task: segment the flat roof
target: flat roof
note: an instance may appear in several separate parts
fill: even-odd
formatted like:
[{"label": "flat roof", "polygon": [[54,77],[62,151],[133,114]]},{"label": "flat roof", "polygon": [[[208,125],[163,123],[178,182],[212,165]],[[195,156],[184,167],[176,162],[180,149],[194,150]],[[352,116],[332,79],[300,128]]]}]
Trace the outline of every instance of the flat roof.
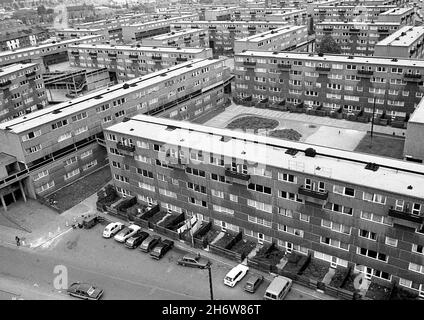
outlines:
[{"label": "flat roof", "polygon": [[235,53],[236,56],[246,57],[250,57],[254,58],[256,57],[279,58],[299,59],[306,60],[311,60],[315,61],[324,62],[336,63],[338,62],[345,63],[368,64],[373,65],[380,64],[396,66],[400,66],[424,68],[424,60],[407,59],[401,58],[397,58],[394,62],[391,57],[354,56],[350,60],[348,55],[324,55],[321,57],[317,54],[306,53],[296,52],[278,52],[276,53],[268,51],[259,51],[249,50],[242,53]]},{"label": "flat roof", "polygon": [[[177,121],[169,119],[143,115],[137,115],[126,121],[111,126],[105,129],[106,131],[163,142],[173,146],[180,146],[187,150],[192,148],[215,154],[247,160],[251,163],[258,163],[319,176],[344,182],[422,199],[424,192],[424,165],[395,159],[319,146],[233,130],[210,127],[183,121]],[[315,157],[307,157],[304,152],[309,147],[314,147],[317,153]],[[364,169],[367,163],[376,163],[381,167],[376,171]],[[294,156],[285,153],[289,149],[301,150]],[[221,139],[224,137],[232,137],[236,139]],[[412,189],[407,188],[412,185]]]},{"label": "flat roof", "polygon": [[388,10],[380,14],[381,15],[399,15],[404,14],[411,10],[415,10],[414,9],[413,7],[397,7]]},{"label": "flat roof", "polygon": [[421,99],[414,111],[410,116],[409,122],[418,123],[424,123],[424,98],[422,99]]},{"label": "flat roof", "polygon": [[344,22],[336,21],[323,21],[316,24],[317,26],[322,25],[347,25],[372,26],[374,25],[379,26],[395,26],[393,25],[399,26],[401,25],[400,22],[382,22],[378,21],[370,22],[359,21],[361,22],[351,21]]},{"label": "flat roof", "polygon": [[376,46],[389,46],[408,47],[410,46],[424,35],[424,26],[419,26],[415,27],[411,26],[404,26],[398,30],[377,43]]},{"label": "flat roof", "polygon": [[287,22],[283,21],[269,21],[265,20],[261,21],[256,20],[254,21],[231,21],[233,20],[227,21],[212,21],[208,20],[210,21],[179,21],[176,23],[181,24],[199,24],[212,25],[216,24],[221,25],[252,25],[254,24],[261,25],[265,24],[270,25],[287,25]]},{"label": "flat roof", "polygon": [[195,28],[197,29],[186,29],[177,31],[173,31],[168,33],[159,35],[144,39],[145,40],[165,40],[177,37],[201,32],[206,31],[206,29],[199,29]]},{"label": "flat roof", "polygon": [[69,46],[69,48],[82,49],[90,49],[111,50],[134,51],[140,52],[143,51],[161,52],[182,53],[193,53],[193,54],[202,52],[206,50],[212,50],[209,48],[205,48],[185,47],[181,48],[177,47],[173,47],[163,46],[164,47],[156,46],[141,46],[139,47],[127,45],[120,45],[98,44],[78,44],[80,45]]},{"label": "flat roof", "polygon": [[91,32],[102,31],[102,29],[100,28],[96,29],[96,28],[91,29],[75,28],[66,28],[64,29],[56,29],[53,31],[58,32],[73,32],[77,33],[80,32]]},{"label": "flat roof", "polygon": [[288,33],[304,29],[308,28],[304,25],[302,26],[288,26],[282,27],[272,30],[257,34],[244,38],[240,39],[236,39],[235,41],[240,42],[256,42],[263,41],[267,39],[282,35]]},{"label": "flat roof", "polygon": [[16,54],[20,54],[22,53],[29,52],[46,48],[48,48],[60,45],[71,44],[98,38],[103,36],[101,35],[86,35],[88,36],[84,36],[77,38],[73,39],[69,39],[61,41],[58,41],[54,43],[41,44],[37,46],[28,47],[24,48],[17,49],[13,51],[6,51],[0,52],[0,57]]},{"label": "flat roof", "polygon": [[37,63],[29,63],[25,64],[17,63],[18,64],[13,64],[11,65],[0,67],[0,77],[5,76],[6,76],[9,74],[14,73],[20,70],[25,69],[36,66],[39,64]]},{"label": "flat roof", "polygon": [[197,16],[196,14],[190,14],[192,15],[187,15],[176,17],[172,17],[165,19],[155,20],[142,23],[138,23],[125,25],[127,27],[138,27],[142,26],[147,25],[164,22],[175,21],[186,18]]},{"label": "flat roof", "polygon": [[[114,99],[127,95],[145,88],[165,81],[186,72],[190,72],[195,69],[203,67],[224,60],[220,59],[207,59],[195,59],[164,69],[122,83],[76,98],[72,100],[55,105],[48,108],[36,111],[19,118],[13,119],[6,122],[0,123],[0,130],[6,130],[11,133],[17,134],[39,127],[39,126],[74,114],[88,109],[93,106],[105,103],[109,103]],[[122,88],[124,84],[130,85],[127,89]],[[59,114],[56,110],[60,110]],[[95,97],[102,97],[97,99]],[[164,74],[167,76],[162,76]]]}]

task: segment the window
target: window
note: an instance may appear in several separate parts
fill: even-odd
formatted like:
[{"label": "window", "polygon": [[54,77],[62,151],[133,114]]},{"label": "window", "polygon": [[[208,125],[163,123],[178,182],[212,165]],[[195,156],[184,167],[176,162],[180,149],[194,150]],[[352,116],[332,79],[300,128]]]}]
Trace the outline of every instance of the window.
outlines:
[{"label": "window", "polygon": [[80,173],[80,169],[78,168],[74,170],[71,170],[73,171],[67,173],[64,175],[64,179],[67,180],[74,176],[78,175]]},{"label": "window", "polygon": [[204,186],[198,185],[200,184],[196,184],[189,182],[187,182],[187,188],[193,190],[193,191],[201,193],[206,194],[206,187]]},{"label": "window", "polygon": [[37,130],[37,131],[27,133],[26,135],[22,136],[22,138],[21,138],[23,142],[30,140],[37,137],[41,135],[41,130]]},{"label": "window", "polygon": [[300,237],[303,237],[304,235],[304,234],[303,230],[298,229],[284,225],[278,224],[278,230],[284,232]]},{"label": "window", "polygon": [[213,205],[213,210],[218,212],[225,213],[233,215],[234,214],[234,210],[223,207],[217,205]]},{"label": "window", "polygon": [[72,137],[72,133],[70,132],[63,134],[58,137],[58,142],[59,142],[63,141]]},{"label": "window", "polygon": [[162,195],[173,198],[177,198],[177,194],[176,193],[165,189],[159,188],[159,193]]},{"label": "window", "polygon": [[137,141],[137,147],[144,149],[149,149],[149,143],[144,141]]},{"label": "window", "polygon": [[302,203],[303,201],[302,199],[298,198],[298,196],[297,194],[284,191],[280,190],[278,195],[282,198],[293,201],[300,202]]},{"label": "window", "polygon": [[54,130],[59,128],[63,126],[66,126],[68,124],[68,120],[66,119],[59,121],[53,124],[52,125],[52,129]]},{"label": "window", "polygon": [[231,194],[229,195],[230,201],[234,202],[238,202],[238,196],[234,195],[235,194]]},{"label": "window", "polygon": [[40,179],[49,175],[49,170],[47,169],[45,170],[44,170],[38,173],[38,174],[33,177],[33,181],[36,181]]},{"label": "window", "polygon": [[297,183],[297,179],[295,175],[284,173],[278,172],[278,180],[284,181],[292,183]]},{"label": "window", "polygon": [[270,213],[272,213],[272,205],[270,205],[260,202],[249,199],[247,199],[247,204],[248,206],[256,208],[257,210],[261,210]]},{"label": "window", "polygon": [[205,171],[201,170],[188,167],[186,169],[186,173],[193,175],[202,177],[206,177],[206,175]]},{"label": "window", "polygon": [[333,188],[333,192],[339,194],[348,196],[353,197],[355,196],[355,190],[353,188],[345,187],[337,185],[334,185]]},{"label": "window", "polygon": [[189,197],[188,199],[188,203],[189,202],[193,204],[198,206],[207,207],[207,202],[202,200],[199,200],[193,197]]},{"label": "window", "polygon": [[83,152],[80,157],[82,159],[83,159],[91,155],[92,155],[93,151],[92,150],[88,150],[88,151]]},{"label": "window", "polygon": [[140,182],[138,183],[140,188],[143,189],[150,191],[155,192],[155,187],[152,185],[146,183]]},{"label": "window", "polygon": [[97,165],[97,161],[96,159],[92,161],[84,165],[83,165],[82,169],[83,167],[83,171],[85,171],[92,167]]},{"label": "window", "polygon": [[224,192],[222,191],[217,190],[213,189],[211,189],[211,192],[212,196],[218,197],[220,198],[224,198]]},{"label": "window", "polygon": [[361,213],[361,219],[372,221],[376,223],[383,224],[391,226],[392,224],[387,216],[378,215],[376,214],[363,211]]},{"label": "window", "polygon": [[398,240],[393,238],[388,237],[386,236],[385,240],[385,244],[390,246],[397,247]]},{"label": "window", "polygon": [[272,226],[272,222],[270,221],[253,216],[248,215],[248,221],[254,223],[258,224],[263,225],[266,227],[271,228]]},{"label": "window", "polygon": [[385,262],[388,262],[388,258],[386,254],[380,253],[377,252],[369,249],[363,248],[359,248],[358,246],[357,250],[357,254],[362,255],[367,257]]},{"label": "window", "polygon": [[300,213],[299,215],[299,219],[302,221],[309,222],[310,218],[310,216],[303,213]]},{"label": "window", "polygon": [[65,166],[70,165],[73,163],[75,163],[77,161],[77,157],[75,156],[73,157],[72,157],[66,160],[65,162]]},{"label": "window", "polygon": [[74,116],[72,116],[72,121],[75,122],[79,121],[85,118],[87,118],[87,112],[83,112]]},{"label": "window", "polygon": [[33,146],[25,149],[28,154],[34,153],[42,149],[42,145],[40,144]]},{"label": "window", "polygon": [[248,189],[258,192],[264,193],[267,194],[272,194],[272,191],[270,187],[268,187],[257,184],[250,183],[248,186]]},{"label": "window", "polygon": [[377,234],[374,232],[366,231],[368,230],[359,229],[359,235],[360,237],[365,238],[367,239],[376,241],[377,239]]},{"label": "window", "polygon": [[148,157],[140,155],[137,155],[133,158],[137,161],[143,162],[144,163],[151,164],[151,159]]},{"label": "window", "polygon": [[349,244],[345,243],[335,239],[332,239],[328,237],[321,237],[321,243],[329,245],[329,246],[341,249],[348,251],[349,249]]},{"label": "window", "polygon": [[321,221],[321,226],[327,228],[331,229],[333,231],[350,235],[351,231],[351,227],[338,223],[331,221],[323,219]]},{"label": "window", "polygon": [[366,201],[373,202],[381,204],[385,204],[386,202],[386,197],[382,195],[378,194],[368,193],[369,192],[364,192],[363,195],[363,200]]},{"label": "window", "polygon": [[423,274],[424,274],[424,266],[420,265],[410,262],[409,265],[408,269],[412,271],[417,272]]},{"label": "window", "polygon": [[291,218],[293,218],[293,212],[292,210],[279,207],[278,208],[278,214]]},{"label": "window", "polygon": [[412,252],[424,255],[423,246],[424,245],[413,244],[412,247]]},{"label": "window", "polygon": [[137,173],[142,175],[143,176],[147,178],[152,179],[154,178],[153,173],[153,172],[143,169],[137,168]]},{"label": "window", "polygon": [[343,214],[352,215],[353,213],[353,208],[337,204],[328,202],[324,205],[324,209],[330,210],[336,212],[342,213]]}]

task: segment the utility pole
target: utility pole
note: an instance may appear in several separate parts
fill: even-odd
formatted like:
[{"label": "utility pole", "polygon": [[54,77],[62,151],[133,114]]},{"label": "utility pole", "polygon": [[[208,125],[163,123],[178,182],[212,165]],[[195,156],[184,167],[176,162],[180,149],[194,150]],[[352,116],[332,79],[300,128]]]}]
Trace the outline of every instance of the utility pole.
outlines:
[{"label": "utility pole", "polygon": [[209,280],[210,292],[210,300],[214,300],[213,297],[213,292],[212,281],[211,268],[211,264],[209,264],[208,267]]}]

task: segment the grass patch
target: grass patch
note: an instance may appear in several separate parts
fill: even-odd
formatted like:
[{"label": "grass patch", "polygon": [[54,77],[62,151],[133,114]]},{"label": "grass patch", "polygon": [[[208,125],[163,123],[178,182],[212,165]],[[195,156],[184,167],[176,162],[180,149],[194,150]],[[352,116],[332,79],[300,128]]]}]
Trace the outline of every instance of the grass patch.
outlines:
[{"label": "grass patch", "polygon": [[266,245],[259,250],[254,258],[257,260],[261,261],[266,262],[272,265],[277,265],[284,256],[285,252],[282,251],[275,246],[271,247],[269,246],[271,245]]},{"label": "grass patch", "polygon": [[211,243],[221,231],[221,230],[214,229],[210,229],[206,234],[207,235],[204,235],[203,239],[206,239],[207,243]]},{"label": "grass patch", "polygon": [[327,273],[329,268],[329,264],[327,264],[321,263],[317,261],[311,260],[311,261],[306,269],[304,270],[302,275],[306,277],[317,281],[321,281]]},{"label": "grass patch", "polygon": [[269,133],[269,136],[273,137],[295,141],[299,141],[302,136],[303,135],[293,129],[284,129],[280,130],[274,130]]},{"label": "grass patch", "polygon": [[226,245],[236,237],[232,235],[231,234],[226,232],[223,237],[222,237],[213,245],[219,246],[217,247],[225,248]]},{"label": "grass patch", "polygon": [[337,288],[341,287],[343,281],[346,276],[346,273],[349,271],[346,269],[341,269],[337,268],[329,284],[331,286]]},{"label": "grass patch", "polygon": [[374,300],[388,300],[389,298],[390,293],[390,289],[386,287],[379,285],[373,282],[372,282],[368,289],[368,290],[365,296]]},{"label": "grass patch", "polygon": [[279,124],[280,123],[276,120],[253,116],[246,116],[234,120],[226,126],[228,127],[226,128],[233,129],[240,129],[244,130],[251,129],[249,130],[268,129],[272,129],[276,128]]},{"label": "grass patch", "polygon": [[243,239],[239,241],[230,249],[233,251],[241,254],[245,254],[246,256],[256,247],[256,243],[245,239]]},{"label": "grass patch", "polygon": [[299,270],[304,264],[307,258],[307,256],[301,255],[293,252],[287,255],[287,262],[282,270],[296,274]]},{"label": "grass patch", "polygon": [[397,138],[393,138],[389,136],[384,136],[374,135],[371,146],[371,139],[370,134],[367,134],[360,142],[354,151],[359,152],[377,155],[399,159],[403,159],[403,152],[405,140]]},{"label": "grass patch", "polygon": [[112,179],[111,174],[110,168],[111,167],[107,166],[95,172],[90,174],[79,180],[46,197],[47,200],[51,199],[58,202],[54,205],[59,209],[60,214],[61,213],[73,207],[81,202],[90,196],[98,191],[106,184]]}]

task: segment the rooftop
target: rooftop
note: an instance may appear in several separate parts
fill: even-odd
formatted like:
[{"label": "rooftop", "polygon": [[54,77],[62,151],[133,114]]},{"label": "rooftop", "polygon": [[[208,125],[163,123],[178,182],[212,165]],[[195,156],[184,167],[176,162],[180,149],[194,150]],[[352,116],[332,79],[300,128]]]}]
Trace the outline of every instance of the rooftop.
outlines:
[{"label": "rooftop", "polygon": [[267,39],[279,36],[288,33],[304,29],[306,32],[306,26],[287,26],[283,27],[277,28],[276,29],[257,34],[241,39],[237,39],[236,41],[241,42],[256,42],[263,41]]},{"label": "rooftop", "polygon": [[20,70],[25,69],[39,65],[37,63],[33,63],[23,64],[17,63],[19,64],[13,64],[8,66],[4,66],[0,68],[0,77],[5,76],[9,74],[14,73]]},{"label": "rooftop", "polygon": [[278,58],[298,59],[302,60],[326,62],[332,62],[351,63],[375,65],[386,65],[424,68],[424,60],[407,59],[399,58],[394,59],[389,57],[369,57],[355,56],[351,59],[346,55],[326,55],[320,56],[317,54],[306,53],[296,52],[277,52],[257,51],[249,50],[242,53],[237,53],[236,56],[245,57],[250,57],[255,58],[255,57]]},{"label": "rooftop", "polygon": [[44,49],[45,48],[49,48],[61,45],[78,44],[79,42],[83,42],[89,40],[93,40],[103,36],[100,35],[90,35],[86,36],[83,36],[78,38],[65,40],[56,42],[54,43],[42,44],[35,46],[25,48],[17,49],[13,51],[6,51],[0,52],[0,58],[12,55],[24,54],[36,50]]},{"label": "rooftop", "polygon": [[392,8],[380,14],[381,15],[401,15],[406,13],[412,10],[413,12],[414,8],[412,7],[395,7],[397,8]]},{"label": "rooftop", "polygon": [[[422,199],[424,192],[424,165],[394,159],[324,147],[237,131],[216,128],[162,118],[158,118],[144,115],[137,115],[128,121],[119,123],[109,127],[105,130],[166,143],[172,146],[180,146],[187,151],[195,146],[208,153],[224,155],[228,159],[233,157],[246,160],[252,164],[258,163],[280,168],[303,172],[357,185],[361,185],[377,189]],[[376,163],[381,167],[376,171],[364,169],[367,163]],[[304,151],[312,146],[316,151],[316,157],[309,157],[305,155]],[[293,156],[286,153],[288,149],[300,150],[297,154]],[[225,136],[229,139],[221,139]],[[407,187],[412,185],[412,189]]]},{"label": "rooftop", "polygon": [[80,44],[78,45],[71,46],[68,48],[83,49],[88,49],[111,50],[134,51],[140,52],[138,51],[147,51],[173,53],[182,53],[193,54],[202,52],[210,48],[202,48],[186,47],[182,48],[176,47],[171,47],[163,46],[165,47],[149,46],[139,46],[141,47],[126,45],[120,45],[98,44]]},{"label": "rooftop", "polygon": [[390,46],[407,47],[411,46],[415,42],[424,36],[424,26],[419,26],[415,27],[411,26],[405,26],[400,29],[385,38],[377,43],[376,45],[383,46]]},{"label": "rooftop", "polygon": [[110,103],[111,100],[139,91],[144,88],[160,83],[186,72],[212,64],[223,60],[217,59],[194,59],[189,61],[137,78],[124,82],[130,86],[124,90],[122,83],[76,98],[70,101],[64,102],[45,109],[39,110],[26,115],[20,118],[13,119],[6,122],[0,123],[0,130],[6,130],[11,133],[18,134],[30,130],[39,126],[68,116],[88,109],[96,105],[104,103]]},{"label": "rooftop", "polygon": [[374,26],[372,25],[379,26],[400,26],[400,22],[384,22],[376,21],[372,22],[356,21],[349,21],[345,22],[337,21],[324,21],[317,23],[317,26],[324,25],[346,25],[365,26]]},{"label": "rooftop", "polygon": [[199,25],[250,25],[265,25],[263,24],[270,25],[287,25],[287,22],[279,21],[265,21],[267,20],[261,21],[256,20],[254,21],[179,21],[172,24],[178,24]]},{"label": "rooftop", "polygon": [[421,99],[421,100],[410,117],[409,122],[418,123],[424,124],[424,99]]},{"label": "rooftop", "polygon": [[174,31],[168,33],[155,36],[152,37],[145,40],[151,39],[152,40],[166,40],[181,36],[184,36],[201,32],[205,31],[205,29],[184,29],[186,30]]},{"label": "rooftop", "polygon": [[146,26],[158,23],[166,23],[172,21],[177,21],[181,19],[184,19],[197,16],[194,14],[192,15],[188,15],[177,17],[173,17],[165,19],[149,21],[142,23],[128,24],[124,26],[131,27],[137,27]]}]

